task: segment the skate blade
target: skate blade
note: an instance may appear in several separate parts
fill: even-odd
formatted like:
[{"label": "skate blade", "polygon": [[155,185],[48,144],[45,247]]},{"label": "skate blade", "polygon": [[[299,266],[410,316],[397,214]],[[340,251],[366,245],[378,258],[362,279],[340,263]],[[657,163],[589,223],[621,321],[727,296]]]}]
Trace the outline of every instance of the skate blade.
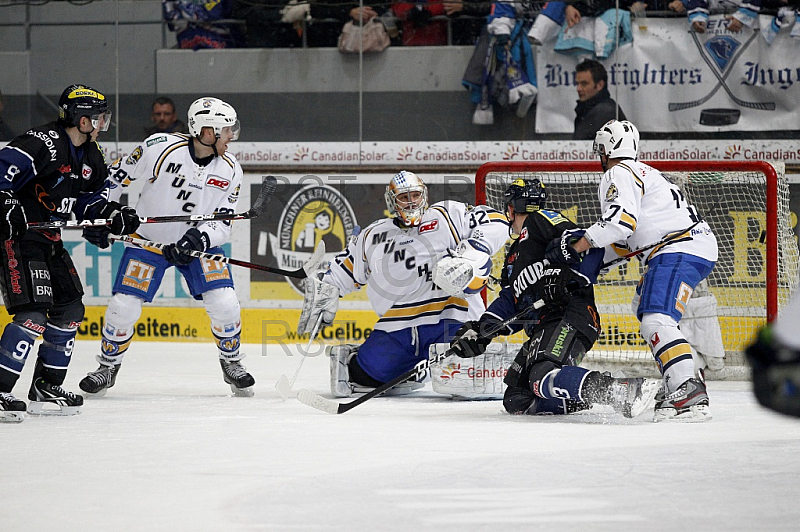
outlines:
[{"label": "skate blade", "polygon": [[634,418],[640,415],[645,411],[654,406],[655,402],[655,397],[660,387],[661,383],[660,381],[652,379],[646,379],[642,385],[641,396],[634,401],[630,406],[630,410],[624,412],[625,417]]},{"label": "skate blade", "polygon": [[81,414],[81,406],[63,406],[45,402],[31,401],[28,406],[26,413],[37,416],[69,416]]},{"label": "skate blade", "polygon": [[83,389],[84,395],[85,393],[84,398],[99,398],[103,397],[107,394],[108,390],[108,388],[104,388],[96,392],[89,392]]},{"label": "skate blade", "polygon": [[25,420],[25,411],[0,411],[0,422],[7,423],[19,423]]},{"label": "skate blade", "polygon": [[653,420],[656,423],[664,421],[670,422],[695,423],[710,421],[712,418],[708,405],[695,405],[682,412],[678,412],[673,409],[664,410],[655,412]]},{"label": "skate blade", "polygon": [[244,388],[238,388],[231,384],[230,386],[234,396],[239,397],[254,397],[254,390],[253,386]]}]

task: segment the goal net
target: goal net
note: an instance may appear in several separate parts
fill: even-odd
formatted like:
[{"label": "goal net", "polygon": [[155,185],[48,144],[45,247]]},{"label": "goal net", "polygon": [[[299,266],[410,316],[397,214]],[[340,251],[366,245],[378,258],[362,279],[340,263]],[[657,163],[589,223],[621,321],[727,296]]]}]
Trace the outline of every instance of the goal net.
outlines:
[{"label": "goal net", "polygon": [[[648,162],[681,187],[687,199],[711,226],[718,240],[720,258],[710,276],[695,291],[680,326],[696,351],[724,357],[725,368],[715,371],[706,370],[710,378],[748,378],[743,352],[761,326],[774,319],[788,301],[798,282],[798,247],[792,228],[788,189],[783,164],[752,161],[660,161]],[[476,174],[476,202],[504,211],[503,193],[512,180],[518,178],[538,178],[546,185],[549,196],[546,208],[560,212],[581,227],[587,227],[599,219],[598,185],[603,173],[599,163],[537,162],[498,162],[483,164]],[[584,365],[601,370],[622,370],[629,375],[658,375],[657,367],[639,331],[639,324],[630,305],[643,269],[638,259],[633,259],[599,276],[595,292],[602,328],[599,339],[584,361]],[[501,251],[495,258],[494,276],[499,278],[505,252]],[[517,335],[508,341],[522,344],[524,337]],[[489,291],[487,297],[490,302],[497,294]]]}]

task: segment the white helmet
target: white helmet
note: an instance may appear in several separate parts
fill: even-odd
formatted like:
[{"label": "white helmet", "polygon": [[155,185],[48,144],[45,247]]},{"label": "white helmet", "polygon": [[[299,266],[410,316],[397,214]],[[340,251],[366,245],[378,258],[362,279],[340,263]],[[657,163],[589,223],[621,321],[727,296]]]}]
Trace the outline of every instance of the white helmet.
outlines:
[{"label": "white helmet", "polygon": [[[424,183],[415,173],[403,170],[393,177],[386,189],[385,196],[386,203],[388,211],[394,214],[400,218],[406,226],[415,226],[419,224],[425,211],[428,206],[428,197],[427,188]],[[398,196],[404,194],[410,193],[415,191],[420,193],[419,197],[412,201],[410,197],[406,200],[402,201],[398,204]]]},{"label": "white helmet", "polygon": [[594,142],[593,151],[598,155],[604,155],[610,158],[629,158],[636,159],[638,154],[640,136],[636,127],[630,121],[626,121],[609,120],[601,129],[597,131]]},{"label": "white helmet", "polygon": [[233,140],[237,140],[240,132],[240,126],[235,109],[225,102],[219,99],[211,97],[204,97],[194,101],[189,108],[188,113],[188,129],[192,136],[200,137],[203,127],[212,127],[217,138],[221,137],[222,130],[226,127],[230,128],[233,134]]}]

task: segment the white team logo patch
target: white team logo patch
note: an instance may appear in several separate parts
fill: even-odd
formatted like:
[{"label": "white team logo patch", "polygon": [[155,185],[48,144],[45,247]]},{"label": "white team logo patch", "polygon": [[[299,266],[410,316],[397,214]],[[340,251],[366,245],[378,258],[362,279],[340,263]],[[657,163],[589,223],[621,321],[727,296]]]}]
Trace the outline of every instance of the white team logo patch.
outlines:
[{"label": "white team logo patch", "polygon": [[528,237],[528,228],[524,227],[521,232],[519,236],[518,241],[519,242],[525,241]]},{"label": "white team logo patch", "polygon": [[82,168],[82,174],[83,178],[87,180],[91,178],[92,172],[92,171],[91,167],[85,164],[84,164]]}]

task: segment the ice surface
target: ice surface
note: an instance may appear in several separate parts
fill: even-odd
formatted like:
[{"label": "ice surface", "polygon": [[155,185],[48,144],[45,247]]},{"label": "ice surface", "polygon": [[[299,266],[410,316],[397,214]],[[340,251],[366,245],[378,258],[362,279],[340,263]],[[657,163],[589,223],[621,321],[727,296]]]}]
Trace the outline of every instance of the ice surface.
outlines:
[{"label": "ice surface", "polygon": [[[800,522],[800,421],[771,413],[756,405],[748,382],[709,382],[713,421],[702,424],[652,424],[646,415],[632,421],[604,411],[561,417],[512,417],[503,413],[500,402],[456,402],[426,390],[413,396],[373,399],[343,415],[328,415],[292,400],[283,403],[274,385],[282,373],[292,377],[300,359],[273,347],[263,357],[261,346],[244,346],[249,355],[244,362],[257,381],[255,398],[232,397],[219,368],[213,344],[133,342],[115,385],[104,398],[87,399],[81,416],[30,418],[18,425],[0,424],[1,478],[5,490],[0,518],[2,532],[45,530],[159,531],[286,530],[355,531],[572,530],[647,531],[704,530],[797,530]],[[65,387],[75,392],[84,373],[95,368],[99,342],[78,342]],[[308,358],[294,386],[328,394],[327,358]],[[14,393],[25,399],[34,362],[29,360]]]}]

